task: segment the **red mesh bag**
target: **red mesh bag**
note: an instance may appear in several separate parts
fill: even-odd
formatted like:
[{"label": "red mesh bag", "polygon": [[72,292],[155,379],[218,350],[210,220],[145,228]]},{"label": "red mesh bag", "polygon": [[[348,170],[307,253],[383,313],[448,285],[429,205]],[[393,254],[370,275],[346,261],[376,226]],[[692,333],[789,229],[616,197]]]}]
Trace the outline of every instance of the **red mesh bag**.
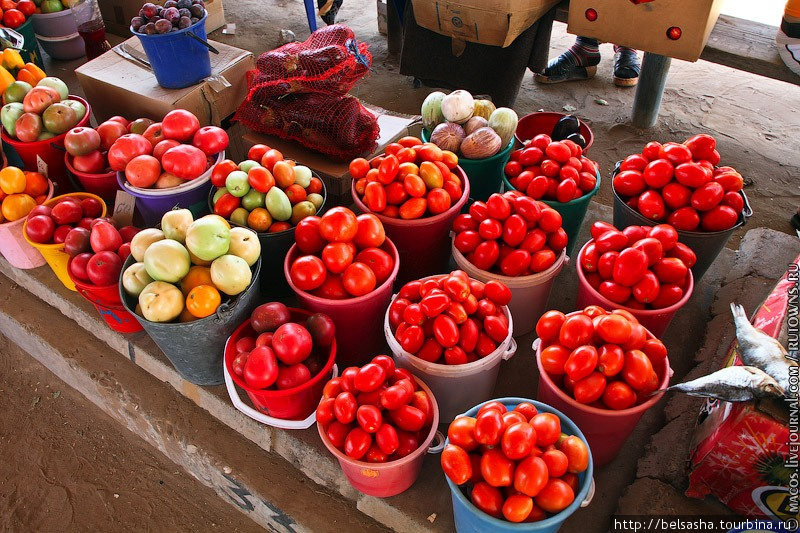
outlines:
[{"label": "red mesh bag", "polygon": [[379,135],[379,128],[376,117],[363,106],[357,99],[349,95],[335,96],[319,93],[287,94],[260,101],[248,99],[238,109],[235,119],[254,131],[296,141],[306,147],[320,152],[334,159],[343,161],[352,159],[368,152],[373,148]]},{"label": "red mesh bag", "polygon": [[356,40],[353,32],[349,27],[342,25],[331,25],[316,31],[303,43],[289,43],[279,48],[263,53],[256,62],[257,70],[251,73],[249,80],[251,99],[260,97],[261,93],[271,94],[275,91],[274,87],[279,86],[284,93],[317,92],[340,95],[347,93],[370,69],[372,60],[367,44]]}]

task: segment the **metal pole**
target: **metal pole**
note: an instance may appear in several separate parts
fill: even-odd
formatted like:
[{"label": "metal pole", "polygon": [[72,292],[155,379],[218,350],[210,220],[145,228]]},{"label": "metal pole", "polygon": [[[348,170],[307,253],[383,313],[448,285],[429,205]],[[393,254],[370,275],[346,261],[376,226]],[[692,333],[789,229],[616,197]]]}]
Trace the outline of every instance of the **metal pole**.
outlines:
[{"label": "metal pole", "polygon": [[656,123],[670,65],[671,58],[649,52],[645,52],[638,84],[634,98],[631,119],[633,125],[639,128],[652,128]]}]

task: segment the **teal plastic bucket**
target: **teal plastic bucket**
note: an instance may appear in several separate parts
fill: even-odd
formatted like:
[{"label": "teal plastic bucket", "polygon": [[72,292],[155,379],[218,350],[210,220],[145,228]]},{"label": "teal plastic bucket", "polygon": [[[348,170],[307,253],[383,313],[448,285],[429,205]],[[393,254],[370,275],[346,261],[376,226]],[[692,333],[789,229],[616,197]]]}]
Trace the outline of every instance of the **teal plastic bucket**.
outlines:
[{"label": "teal plastic bucket", "polygon": [[206,10],[203,18],[188,28],[163,34],[144,34],[136,32],[131,28],[131,32],[139,38],[159,85],[168,89],[177,89],[186,87],[196,84],[211,75],[211,66],[205,26],[205,22],[208,15]]},{"label": "teal plastic bucket", "polygon": [[23,61],[33,63],[44,70],[44,66],[34,28],[32,23],[32,19],[29,18],[26,22],[14,30],[18,33],[23,36],[24,40],[23,46],[19,51]]},{"label": "teal plastic bucket", "polygon": [[[596,184],[593,190],[577,199],[564,203],[551,200],[542,200],[543,202],[557,211],[562,215],[562,225],[568,237],[567,255],[572,257],[580,230],[592,198],[599,190],[601,183],[601,176],[598,170],[596,177]],[[503,179],[505,190],[516,190],[504,175]]]},{"label": "teal plastic bucket", "polygon": [[[594,495],[593,460],[590,448],[588,469],[579,475],[580,489],[571,505],[559,513],[542,521],[524,523],[515,523],[494,518],[475,507],[460,488],[445,476],[447,482],[451,490],[455,525],[457,533],[484,533],[488,531],[514,533],[555,533],[568,518],[577,510],[588,505]],[[540,413],[552,413],[560,418],[562,433],[578,436],[585,444],[586,439],[582,432],[568,417],[558,410],[538,401],[515,397],[498,399],[510,410],[525,401],[534,405]],[[481,406],[489,402],[484,402],[467,411],[464,415],[475,417]],[[444,444],[449,444],[448,438]]]},{"label": "teal plastic bucket", "polygon": [[[476,201],[486,201],[491,194],[501,192],[504,178],[504,168],[509,159],[514,143],[513,139],[506,148],[493,156],[483,159],[469,159],[459,156],[459,165],[467,176],[470,182],[470,203]],[[423,128],[421,136],[424,142],[430,142],[430,133]]]}]

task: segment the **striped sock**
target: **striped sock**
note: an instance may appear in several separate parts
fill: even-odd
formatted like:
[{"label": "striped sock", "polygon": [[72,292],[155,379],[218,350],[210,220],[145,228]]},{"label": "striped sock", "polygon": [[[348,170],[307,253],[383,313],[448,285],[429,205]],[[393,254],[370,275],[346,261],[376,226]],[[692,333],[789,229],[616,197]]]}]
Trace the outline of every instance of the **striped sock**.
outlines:
[{"label": "striped sock", "polygon": [[632,48],[623,46],[615,45],[614,46],[614,52],[616,53],[624,51],[630,51],[634,53],[635,55],[636,51],[636,50]]},{"label": "striped sock", "polygon": [[578,36],[574,44],[563,54],[568,62],[578,66],[595,66],[600,63],[599,43],[597,39],[587,38]]}]

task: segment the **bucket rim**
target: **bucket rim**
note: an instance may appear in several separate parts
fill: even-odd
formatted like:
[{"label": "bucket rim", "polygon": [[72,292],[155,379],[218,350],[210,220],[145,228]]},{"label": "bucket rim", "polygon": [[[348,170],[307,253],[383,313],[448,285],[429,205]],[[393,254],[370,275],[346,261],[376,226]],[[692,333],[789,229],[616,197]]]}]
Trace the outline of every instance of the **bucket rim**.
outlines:
[{"label": "bucket rim", "polygon": [[[49,207],[58,203],[61,199],[69,197],[88,198],[93,198],[99,201],[103,207],[99,218],[104,218],[107,214],[107,206],[105,201],[99,196],[92,193],[84,192],[72,192],[53,197],[47,200],[41,204]],[[27,225],[27,217],[25,217],[23,227],[23,236],[27,243],[39,250],[52,251],[63,251],[64,247],[64,243],[44,243],[40,244],[30,240],[27,235],[26,229]]]},{"label": "bucket rim", "polygon": [[434,408],[434,414],[432,423],[427,436],[417,449],[408,455],[399,459],[382,463],[372,463],[351,458],[336,448],[330,441],[322,424],[316,424],[321,440],[330,453],[335,456],[340,463],[343,462],[356,467],[379,471],[391,468],[405,465],[412,462],[428,452],[431,443],[435,437],[438,430],[440,415],[438,403],[431,389],[418,376],[413,376],[415,380],[422,390],[426,392]]},{"label": "bucket rim", "polygon": [[[384,318],[384,332],[391,351],[396,355],[398,352],[403,356],[422,365],[429,366],[430,370],[447,374],[456,374],[462,371],[479,370],[486,366],[490,366],[498,358],[504,359],[503,355],[512,345],[516,350],[516,344],[513,339],[513,318],[507,305],[501,307],[509,323],[509,332],[505,339],[498,346],[495,351],[484,357],[472,362],[456,365],[452,365],[428,362],[404,350],[394,336],[389,325],[389,310],[400,293],[396,293],[392,296]],[[444,277],[448,274],[440,274],[419,279],[421,281]],[[437,375],[437,377],[457,377],[451,376]]]},{"label": "bucket rim", "polygon": [[65,152],[65,165],[68,171],[74,175],[79,178],[83,178],[87,177],[90,179],[98,179],[98,180],[102,178],[109,179],[116,176],[116,171],[112,171],[105,173],[94,174],[82,172],[75,169],[72,163],[73,156],[67,152]]},{"label": "bucket rim", "polygon": [[[514,138],[512,137],[507,146],[499,151],[495,154],[486,158],[480,159],[471,159],[464,156],[458,155],[459,163],[463,160],[469,162],[468,165],[473,163],[477,164],[485,162],[494,162],[501,159],[504,156],[509,154],[513,150],[514,144]],[[424,142],[430,142],[431,132],[424,128],[422,128],[421,139]]]},{"label": "bucket rim", "polygon": [[396,247],[389,237],[385,237],[385,243],[378,248],[388,247],[390,250],[383,250],[390,252],[394,261],[394,266],[392,272],[385,281],[370,292],[361,296],[340,300],[334,300],[317,296],[298,288],[291,279],[290,270],[290,260],[299,255],[297,244],[293,244],[286,255],[284,262],[284,272],[286,280],[291,289],[298,295],[310,301],[321,304],[328,305],[333,302],[338,302],[350,304],[358,304],[375,297],[375,294],[383,290],[388,287],[390,291],[399,271],[399,253]]},{"label": "bucket rim", "polygon": [[[25,146],[31,149],[37,149],[43,147],[48,144],[58,142],[64,139],[68,131],[48,139],[40,140],[42,141],[23,142],[8,135],[4,128],[0,128],[0,137],[3,143],[7,143],[16,148],[18,146]],[[86,109],[85,116],[73,127],[83,127],[90,123],[92,109],[87,100],[77,95],[69,94],[67,99],[77,101],[84,105]]]},{"label": "bucket rim", "polygon": [[[559,399],[572,408],[588,414],[599,415],[612,418],[620,418],[645,411],[657,403],[664,395],[664,390],[669,384],[671,378],[672,370],[669,361],[669,356],[665,357],[656,370],[657,376],[660,371],[664,373],[659,378],[659,392],[652,395],[647,401],[629,408],[621,410],[603,409],[579,403],[574,398],[570,398],[550,377],[541,364],[541,344],[538,338],[534,340],[534,346],[539,380],[545,382]],[[645,328],[648,340],[657,338],[649,329]],[[578,310],[567,314],[566,316],[573,316],[583,311]]]},{"label": "bucket rim", "polygon": [[[725,235],[729,235],[746,224],[750,218],[754,213],[744,190],[743,189],[738,191],[744,202],[744,207],[741,213],[739,213],[736,224],[728,229],[713,232],[699,231],[676,230],[680,236],[695,238],[702,238],[721,237]],[[652,221],[628,205],[617,192],[613,185],[612,180],[612,190],[614,205],[614,210],[619,204],[623,211],[633,216],[644,225],[651,226],[667,222],[660,222]],[[620,162],[618,162],[613,172],[612,177],[617,175]]]},{"label": "bucket rim", "polygon": [[[0,229],[6,229],[14,227],[21,224],[24,226],[24,224],[27,219],[27,215],[25,216],[13,221],[7,221],[0,224]],[[45,203],[53,198],[54,190],[54,185],[53,181],[46,177],[48,184],[48,193],[45,201],[38,205],[45,205]]]},{"label": "bucket rim", "polygon": [[363,203],[356,190],[355,180],[351,180],[351,193],[353,201],[361,212],[375,215],[381,222],[385,226],[391,226],[411,228],[445,221],[458,214],[469,199],[470,187],[468,176],[459,165],[453,169],[464,184],[461,198],[456,202],[446,211],[434,216],[407,220],[389,217],[372,211]]},{"label": "bucket rim", "polygon": [[70,15],[72,14],[72,10],[69,6],[59,11],[51,13],[35,13],[31,15],[31,18],[44,19],[50,19],[59,18],[65,16],[65,14]]},{"label": "bucket rim", "polygon": [[[596,170],[596,184],[594,188],[580,197],[569,201],[570,202],[560,202],[553,200],[546,200],[542,199],[537,201],[544,203],[550,207],[554,208],[570,207],[589,202],[599,191],[602,179],[600,171]],[[504,172],[503,179],[504,185],[510,190],[524,193],[524,191],[520,191],[512,186]]]},{"label": "bucket rim", "polygon": [[80,34],[78,32],[74,32],[74,33],[62,36],[55,37],[51,37],[43,36],[35,33],[35,37],[40,41],[51,43],[58,43],[70,40],[77,38],[80,38]]},{"label": "bucket rim", "polygon": [[[252,388],[239,376],[233,372],[232,364],[234,357],[232,342],[239,339],[250,326],[251,322],[249,318],[233,331],[226,341],[224,349],[224,363],[235,384],[248,393],[273,399],[290,396],[304,390],[309,389],[324,379],[330,379],[336,356],[336,342],[335,337],[329,348],[328,360],[324,366],[317,375],[313,376],[306,382],[290,389],[278,390]],[[313,313],[305,309],[289,307],[291,316],[300,315],[305,318],[310,317]]]},{"label": "bucket rim", "polygon": [[174,187],[162,189],[145,188],[141,188],[133,186],[127,181],[124,171],[117,171],[116,174],[117,181],[121,189],[138,198],[161,198],[193,191],[209,182],[215,166],[224,159],[225,151],[223,150],[216,155],[217,159],[205,172],[196,178],[187,181]]},{"label": "bucket rim", "polygon": [[190,26],[186,28],[181,29],[162,34],[150,34],[140,33],[132,29],[132,24],[129,28],[129,31],[134,35],[140,38],[160,38],[170,36],[177,37],[177,34],[181,34],[185,35],[186,32],[195,28],[204,23],[208,16],[208,12],[204,7],[204,16],[195,23]]},{"label": "bucket rim", "polygon": [[[74,260],[74,256],[70,256],[67,263],[67,273],[70,278],[73,282],[77,289],[90,290],[94,289],[97,290],[109,290],[117,288],[119,282],[108,285],[103,286],[95,285],[90,282],[86,282],[78,279],[71,273],[70,266]],[[122,304],[120,304],[120,308],[123,308]]]},{"label": "bucket rim", "polygon": [[[285,230],[278,232],[258,232],[249,227],[238,224],[226,218],[230,224],[240,227],[245,227],[256,233],[259,238],[263,237],[268,238],[272,236],[283,236],[293,232],[297,226],[296,224]],[[327,187],[322,179],[316,172],[312,170],[312,176],[317,177],[322,184],[323,190],[323,201],[321,205],[313,216],[321,216],[321,213],[324,213],[326,207],[326,203],[328,199],[327,191]],[[213,185],[209,192],[208,199],[208,206],[211,212],[214,213],[213,198],[219,188],[214,186]]]},{"label": "bucket rim", "polygon": [[635,309],[619,304],[613,302],[601,294],[589,284],[583,271],[580,259],[589,245],[594,243],[594,239],[590,239],[580,250],[577,257],[576,268],[579,280],[579,284],[589,291],[595,299],[600,300],[604,308],[608,309],[612,309],[616,308],[625,310],[636,316],[648,317],[649,318],[669,313],[677,312],[692,297],[694,286],[694,276],[690,267],[688,270],[688,280],[684,288],[684,293],[681,299],[671,306],[665,308],[655,309]]},{"label": "bucket rim", "polygon": [[[561,118],[569,114],[552,111],[538,111],[536,112],[530,113],[519,118],[518,124],[514,136],[515,140],[524,146],[525,141],[530,139],[523,139],[516,133],[519,129],[519,124],[526,120],[533,120],[528,117],[537,116],[544,116]],[[593,145],[594,135],[592,129],[588,123],[575,115],[578,120],[579,122],[579,131],[581,124],[585,126],[590,135],[590,139],[586,139],[586,147],[582,148],[584,153]]]},{"label": "bucket rim", "polygon": [[[140,323],[145,324],[159,326],[169,326],[175,328],[183,328],[190,325],[196,325],[204,321],[208,323],[219,318],[219,309],[213,314],[207,317],[194,320],[190,322],[156,322],[150,321],[135,312],[135,308],[131,309],[127,302],[127,298],[133,298],[138,302],[138,297],[129,296],[125,291],[122,281],[122,276],[127,268],[136,262],[134,257],[130,255],[123,264],[118,287],[122,304],[127,311],[137,319]],[[250,284],[240,293],[234,296],[227,302],[230,308],[236,304],[241,296],[252,289],[258,279],[261,267],[262,259],[260,255],[256,262],[251,268],[252,276]]]},{"label": "bucket rim", "polygon": [[452,253],[457,265],[463,269],[462,265],[470,265],[471,269],[484,274],[487,279],[494,279],[503,283],[512,288],[519,288],[519,284],[522,282],[528,283],[536,281],[540,278],[546,278],[555,277],[567,262],[569,258],[567,256],[565,247],[561,252],[553,265],[544,271],[526,276],[522,276],[512,277],[494,273],[480,269],[475,266],[470,262],[466,258],[456,247],[454,243],[455,236],[452,236],[451,243],[451,247]]},{"label": "bucket rim", "polygon": [[[580,489],[570,505],[558,513],[541,521],[529,523],[529,528],[546,528],[560,525],[582,506],[589,496],[593,484],[594,462],[590,447],[585,436],[576,423],[560,410],[552,406],[536,400],[519,397],[503,397],[482,402],[459,416],[475,416],[480,408],[489,402],[498,401],[509,407],[513,405],[514,407],[524,402],[530,403],[536,407],[539,412],[549,412],[559,417],[561,424],[566,426],[571,431],[570,435],[578,436],[589,450],[589,463],[587,468],[583,473],[585,477]],[[478,509],[449,477],[445,475],[445,479],[453,495],[466,507],[480,516],[490,524],[500,527],[507,528],[515,523],[493,517]],[[449,437],[444,443],[449,444]],[[523,530],[525,526],[519,528]]]}]

